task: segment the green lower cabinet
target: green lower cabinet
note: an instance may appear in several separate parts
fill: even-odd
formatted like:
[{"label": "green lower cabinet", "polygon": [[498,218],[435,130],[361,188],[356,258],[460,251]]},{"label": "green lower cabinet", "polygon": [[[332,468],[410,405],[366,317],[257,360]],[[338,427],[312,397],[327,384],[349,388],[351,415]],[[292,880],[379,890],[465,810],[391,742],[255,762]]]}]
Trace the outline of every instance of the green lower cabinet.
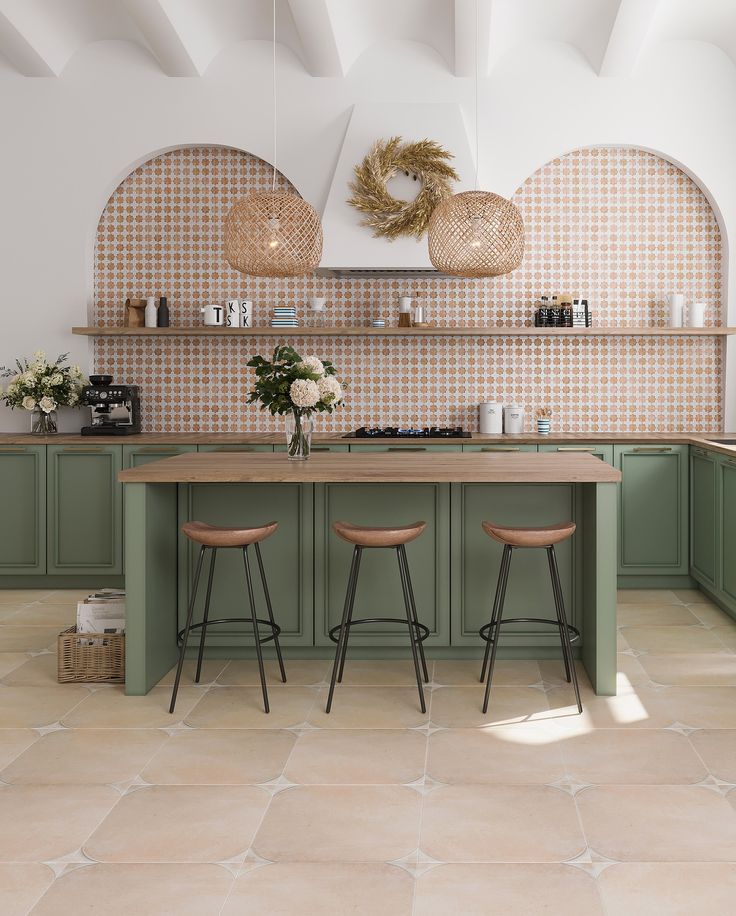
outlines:
[{"label": "green lower cabinet", "polygon": [[463,452],[505,453],[514,452],[536,452],[538,447],[534,444],[521,444],[517,445],[505,444],[464,444],[462,447]]},{"label": "green lower cabinet", "polygon": [[[348,452],[349,448],[348,444],[329,444],[312,445],[311,454],[326,452]],[[286,444],[278,444],[273,447],[275,452],[286,453]]]},{"label": "green lower cabinet", "polygon": [[123,468],[127,469],[143,465],[177,455],[197,451],[197,445],[163,445],[149,446],[123,445]]},{"label": "green lower cabinet", "polygon": [[0,448],[0,511],[2,518],[0,529],[0,574],[13,575],[42,575],[46,573],[46,446],[9,446]]},{"label": "green lower cabinet", "polygon": [[614,461],[614,448],[612,444],[597,444],[590,444],[570,445],[540,444],[538,447],[540,452],[549,452],[565,454],[572,454],[587,453],[591,454],[607,463],[612,465]]},{"label": "green lower cabinet", "polygon": [[383,444],[358,444],[351,442],[349,447],[351,452],[405,452],[409,453],[426,452],[461,452],[462,446],[453,444],[425,445],[410,443],[412,444],[399,444],[395,445]]},{"label": "green lower cabinet", "polygon": [[614,446],[614,463],[622,473],[622,480],[619,490],[619,575],[689,575],[689,554],[688,445],[667,445],[657,446],[643,445]]},{"label": "green lower cabinet", "polygon": [[736,460],[723,456],[719,460],[720,497],[719,518],[720,547],[719,554],[719,567],[720,587],[726,600],[734,612],[736,599]]},{"label": "green lower cabinet", "polygon": [[[445,646],[449,644],[449,610],[450,588],[448,563],[450,536],[449,484],[324,484],[315,486],[315,644],[321,646],[333,646],[327,633],[341,621],[353,547],[333,533],[332,523],[339,520],[370,526],[406,525],[420,520],[428,524],[421,536],[407,545],[406,549],[419,620],[431,629],[426,646]],[[396,550],[392,549],[367,549],[363,552],[353,618],[392,617],[402,618],[405,614]],[[396,624],[368,624],[353,629],[349,644],[355,647],[403,646],[409,649],[407,629]]]},{"label": "green lower cabinet", "polygon": [[717,532],[718,522],[718,456],[714,453],[704,449],[693,447],[690,452],[690,574],[708,588],[717,588],[718,570]]},{"label": "green lower cabinet", "polygon": [[47,573],[59,575],[123,574],[122,544],[122,486],[117,479],[122,466],[122,445],[104,446],[47,446]]},{"label": "green lower cabinet", "polygon": [[[453,533],[452,574],[452,646],[485,646],[478,634],[480,627],[489,622],[500,566],[503,546],[488,536],[482,529],[482,522],[490,520],[503,525],[535,526],[576,519],[575,488],[568,485],[532,485],[452,484],[452,527]],[[518,549],[513,552],[503,617],[531,617],[556,619],[546,550]],[[580,626],[574,600],[575,590],[575,538],[562,543],[555,548],[569,623]],[[560,645],[557,631],[544,625],[520,624],[503,627],[502,647],[546,644],[548,639],[540,639],[540,633],[549,635],[549,646]]]},{"label": "green lower cabinet", "polygon": [[[279,483],[275,484],[202,484],[180,487],[180,521],[199,520],[215,525],[232,526],[257,526],[274,520],[278,522],[278,530],[260,545],[275,618],[282,629],[281,641],[284,646],[309,646],[313,640],[313,489],[311,485]],[[242,551],[238,549],[220,549],[217,555],[210,613],[210,618],[248,617],[250,613]],[[183,627],[199,548],[181,535],[179,562],[179,626]],[[224,624],[212,629],[207,636],[207,647],[253,646],[252,628],[239,624]],[[250,555],[258,616],[265,620],[267,613],[255,552],[251,548]],[[200,584],[194,620],[202,620],[209,560],[208,556]]]},{"label": "green lower cabinet", "polygon": [[223,445],[219,446],[213,445],[198,445],[198,451],[203,452],[273,452],[274,446],[270,444],[263,444],[245,445],[234,444],[230,445]]}]

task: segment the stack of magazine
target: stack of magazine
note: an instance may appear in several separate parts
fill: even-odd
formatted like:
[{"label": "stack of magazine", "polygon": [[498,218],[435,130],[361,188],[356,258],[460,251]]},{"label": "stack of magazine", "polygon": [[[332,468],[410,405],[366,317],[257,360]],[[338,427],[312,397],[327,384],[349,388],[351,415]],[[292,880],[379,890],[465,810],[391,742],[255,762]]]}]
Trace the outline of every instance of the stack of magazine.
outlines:
[{"label": "stack of magazine", "polygon": [[76,628],[77,634],[95,634],[96,638],[90,638],[81,641],[83,645],[105,645],[104,639],[99,638],[101,634],[120,635],[125,634],[125,594],[124,590],[105,588],[92,593],[85,599],[77,603],[77,623]]}]

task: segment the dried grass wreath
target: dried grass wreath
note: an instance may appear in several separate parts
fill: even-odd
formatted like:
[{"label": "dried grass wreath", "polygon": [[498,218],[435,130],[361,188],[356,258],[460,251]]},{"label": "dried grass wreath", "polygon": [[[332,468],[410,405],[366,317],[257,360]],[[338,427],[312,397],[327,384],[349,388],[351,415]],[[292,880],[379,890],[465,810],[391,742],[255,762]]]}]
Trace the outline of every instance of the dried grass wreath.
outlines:
[{"label": "dried grass wreath", "polygon": [[[371,227],[374,236],[393,240],[400,236],[412,236],[419,238],[425,233],[430,216],[437,205],[452,193],[451,182],[458,180],[458,175],[448,162],[454,156],[437,143],[426,139],[406,144],[398,135],[386,141],[377,141],[362,163],[355,167],[355,180],[350,183],[351,196],[347,202],[366,215],[361,224]],[[398,200],[388,192],[386,184],[400,170],[422,182],[422,189],[413,201]]]}]

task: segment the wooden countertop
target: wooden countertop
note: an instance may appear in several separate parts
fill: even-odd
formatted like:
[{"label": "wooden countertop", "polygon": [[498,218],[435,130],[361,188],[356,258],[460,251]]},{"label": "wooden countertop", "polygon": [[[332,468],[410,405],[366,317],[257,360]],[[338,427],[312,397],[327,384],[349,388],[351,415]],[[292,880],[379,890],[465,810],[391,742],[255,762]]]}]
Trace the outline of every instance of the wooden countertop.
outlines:
[{"label": "wooden countertop", "polygon": [[179,455],[123,471],[118,478],[125,483],[246,483],[250,482],[329,483],[577,483],[617,482],[622,478],[619,471],[591,455],[582,453],[527,453],[499,454],[477,453],[321,453],[312,455],[308,461],[290,461],[283,455],[251,453],[199,453]]}]

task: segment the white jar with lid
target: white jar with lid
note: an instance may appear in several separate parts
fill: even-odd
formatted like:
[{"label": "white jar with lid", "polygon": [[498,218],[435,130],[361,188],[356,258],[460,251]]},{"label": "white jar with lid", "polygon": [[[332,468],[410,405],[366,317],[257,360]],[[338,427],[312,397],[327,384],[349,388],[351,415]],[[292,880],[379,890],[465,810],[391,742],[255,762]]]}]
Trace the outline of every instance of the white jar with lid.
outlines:
[{"label": "white jar with lid", "polygon": [[500,434],[503,432],[503,406],[499,403],[484,402],[479,404],[479,429],[480,433],[485,435]]},{"label": "white jar with lid", "polygon": [[503,415],[504,434],[519,434],[524,432],[524,421],[525,413],[522,407],[515,405],[504,406]]}]

